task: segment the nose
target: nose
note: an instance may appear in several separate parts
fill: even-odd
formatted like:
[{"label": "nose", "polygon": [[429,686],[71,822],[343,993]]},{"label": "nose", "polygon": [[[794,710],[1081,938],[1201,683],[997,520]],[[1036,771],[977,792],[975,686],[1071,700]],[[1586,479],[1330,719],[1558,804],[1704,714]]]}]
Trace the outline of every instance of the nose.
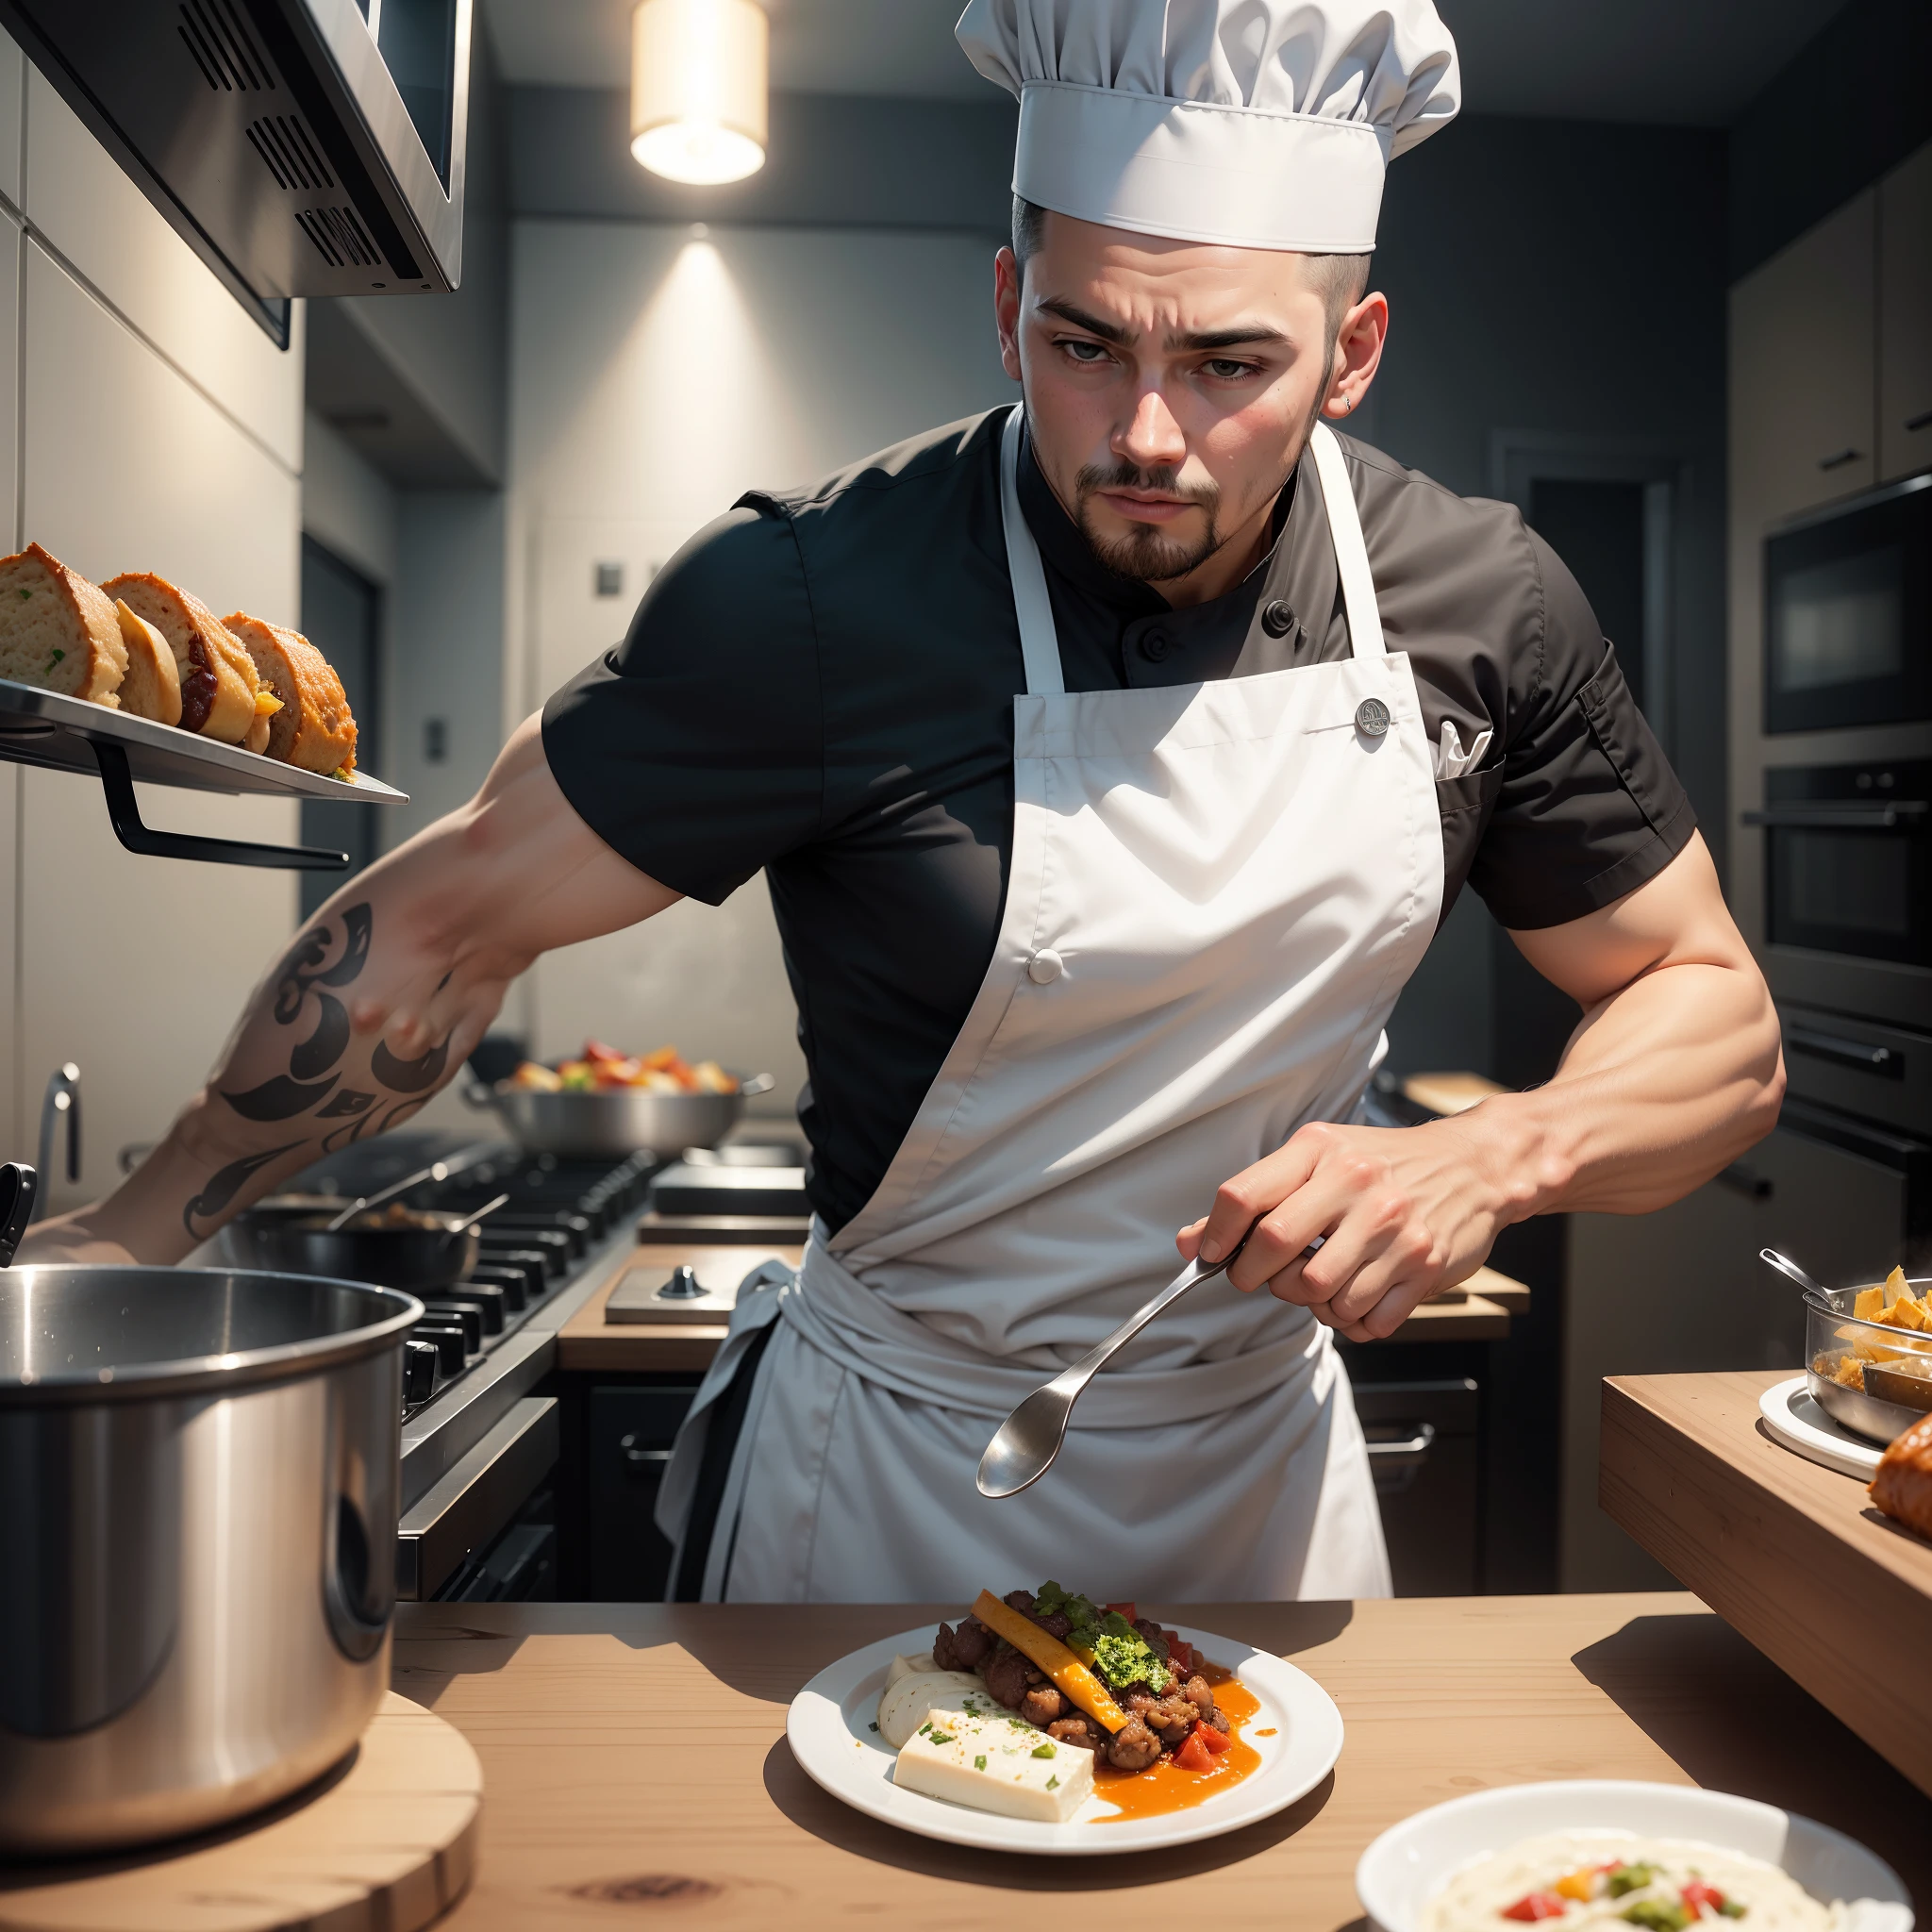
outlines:
[{"label": "nose", "polygon": [[1122,460],[1141,469],[1178,468],[1186,458],[1187,449],[1184,436],[1158,391],[1150,389],[1141,394],[1130,421],[1115,433],[1111,441],[1112,453]]}]

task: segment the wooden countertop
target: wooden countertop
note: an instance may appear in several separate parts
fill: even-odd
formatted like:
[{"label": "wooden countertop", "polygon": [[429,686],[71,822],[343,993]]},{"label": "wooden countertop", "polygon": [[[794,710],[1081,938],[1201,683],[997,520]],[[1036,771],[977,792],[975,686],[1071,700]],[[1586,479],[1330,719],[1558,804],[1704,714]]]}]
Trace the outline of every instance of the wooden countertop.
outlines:
[{"label": "wooden countertop", "polygon": [[1605,1385],[1599,1480],[1602,1507],[1645,1548],[1920,1787],[1932,1793],[1932,1544],[1875,1510],[1859,1480],[1821,1467],[1784,1448],[1764,1426],[1757,1406],[1763,1390],[1791,1374],[1782,1370],[1611,1378]]},{"label": "wooden countertop", "polygon": [[443,1924],[458,1932],[666,1923],[759,1931],[876,1923],[970,1932],[1037,1908],[1040,1896],[1140,1888],[1133,1922],[1299,1932],[1364,1932],[1351,1879],[1357,1856],[1379,1831],[1418,1808],[1483,1787],[1548,1778],[1626,1777],[1710,1785],[1780,1804],[1851,1831],[1896,1867],[1921,1901],[1932,1901],[1932,1805],[1722,1621],[1688,1596],[1674,1593],[1156,1608],[1156,1613],[1291,1656],[1336,1697],[1348,1731],[1333,1777],[1288,1812],[1227,1838],[1145,1858],[1054,1860],[977,1853],[902,1834],[848,1809],[807,1780],[783,1738],[788,1701],[816,1671],[851,1648],[937,1616],[909,1607],[412,1604],[398,1610],[394,1687],[463,1730],[483,1761],[486,1784],[478,1878]]},{"label": "wooden countertop", "polygon": [[[691,1264],[702,1277],[740,1280],[762,1260],[775,1257],[795,1268],[803,1256],[800,1247],[639,1245],[558,1332],[558,1365],[561,1370],[608,1374],[703,1372],[726,1336],[724,1324],[610,1324],[605,1321],[604,1305],[618,1280],[633,1265],[667,1270]],[[1419,1307],[1394,1338],[1404,1342],[1499,1341],[1508,1334],[1510,1315],[1526,1308],[1530,1292],[1526,1285],[1484,1267],[1457,1289]]]}]

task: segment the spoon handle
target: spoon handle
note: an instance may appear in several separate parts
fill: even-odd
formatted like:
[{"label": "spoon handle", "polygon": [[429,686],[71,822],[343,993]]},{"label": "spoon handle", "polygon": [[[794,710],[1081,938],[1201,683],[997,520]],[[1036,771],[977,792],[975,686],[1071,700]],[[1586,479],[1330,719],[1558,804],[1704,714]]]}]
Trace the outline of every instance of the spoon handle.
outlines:
[{"label": "spoon handle", "polygon": [[1065,1370],[1049,1386],[1070,1398],[1077,1395],[1105,1363],[1162,1311],[1195,1286],[1224,1272],[1238,1257],[1245,1243],[1245,1239],[1217,1263],[1205,1265],[1197,1258],[1186,1265],[1180,1274],[1085,1357]]}]

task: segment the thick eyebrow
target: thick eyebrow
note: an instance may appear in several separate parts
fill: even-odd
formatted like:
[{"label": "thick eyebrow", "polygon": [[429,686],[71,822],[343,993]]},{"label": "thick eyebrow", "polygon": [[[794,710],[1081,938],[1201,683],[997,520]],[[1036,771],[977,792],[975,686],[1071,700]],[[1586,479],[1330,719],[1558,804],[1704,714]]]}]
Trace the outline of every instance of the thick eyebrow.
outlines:
[{"label": "thick eyebrow", "polygon": [[[1169,351],[1202,352],[1246,345],[1285,343],[1289,339],[1279,330],[1257,323],[1217,330],[1190,332],[1168,336],[1163,346]],[[1090,314],[1063,298],[1053,297],[1041,300],[1036,308],[1058,316],[1068,323],[1117,346],[1131,347],[1138,339],[1130,330]]]}]

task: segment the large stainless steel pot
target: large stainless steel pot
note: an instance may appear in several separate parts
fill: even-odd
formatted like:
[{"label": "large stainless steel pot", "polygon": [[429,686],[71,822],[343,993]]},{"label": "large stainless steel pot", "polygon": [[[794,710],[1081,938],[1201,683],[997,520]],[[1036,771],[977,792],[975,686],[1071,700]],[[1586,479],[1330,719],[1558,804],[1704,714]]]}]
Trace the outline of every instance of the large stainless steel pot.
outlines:
[{"label": "large stainless steel pot", "polygon": [[774,1082],[766,1074],[742,1080],[736,1093],[656,1093],[638,1089],[566,1091],[523,1090],[507,1081],[489,1086],[472,1082],[464,1091],[471,1105],[494,1110],[511,1135],[529,1150],[571,1158],[620,1159],[640,1149],[672,1158],[688,1147],[712,1148],[741,1118],[746,1098],[770,1091]]},{"label": "large stainless steel pot", "polygon": [[398,1508],[401,1345],[422,1305],[404,1293],[360,1284],[219,1270],[47,1265],[0,1272],[0,1852],[51,1854],[120,1846],[205,1828],[275,1801],[344,1757],[370,1720],[388,1682]]}]

